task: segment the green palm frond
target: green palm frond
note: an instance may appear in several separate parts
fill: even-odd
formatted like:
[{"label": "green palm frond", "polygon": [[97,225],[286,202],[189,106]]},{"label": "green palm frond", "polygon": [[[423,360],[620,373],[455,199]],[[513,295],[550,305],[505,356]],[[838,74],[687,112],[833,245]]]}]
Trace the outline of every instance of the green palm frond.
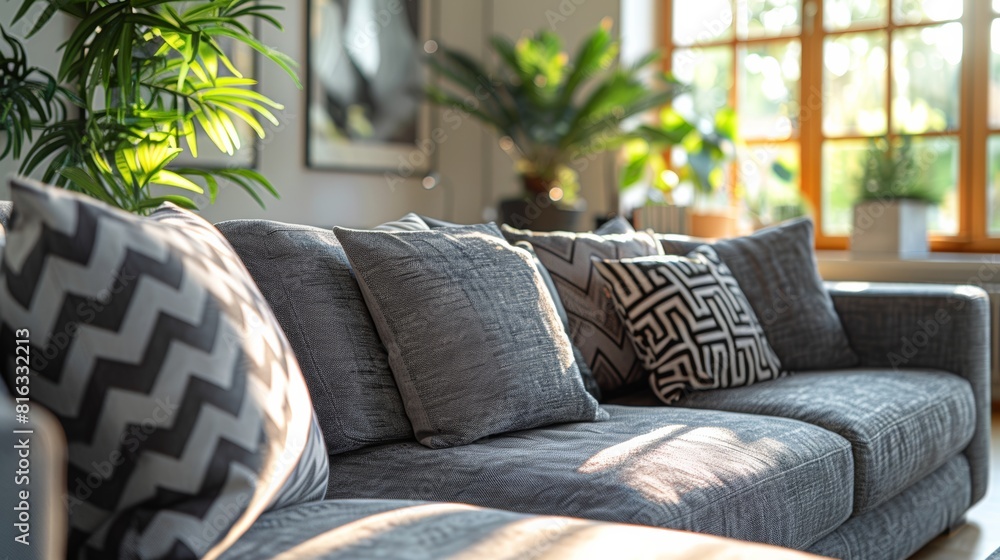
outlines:
[{"label": "green palm frond", "polygon": [[[22,174],[41,173],[42,179],[98,198],[132,212],[147,213],[166,200],[191,208],[205,194],[209,203],[215,202],[221,180],[236,185],[263,206],[263,194],[278,197],[275,188],[257,171],[238,169],[212,171],[173,168],[173,161],[185,150],[197,159],[199,134],[203,133],[217,150],[232,155],[241,145],[240,126],[246,126],[261,138],[267,134],[263,122],[277,124],[282,105],[255,91],[256,81],[241,74],[223,45],[242,45],[255,51],[287,73],[299,88],[295,61],[258,41],[254,31],[257,20],[281,28],[273,14],[284,7],[255,0],[21,0],[15,22],[41,5],[45,7],[32,34],[57,12],[67,13],[79,21],[62,47],[62,59],[56,76],[26,66],[21,45],[5,36],[19,72],[3,75],[0,123],[8,134],[4,154],[19,159],[23,147],[32,137],[32,130],[44,128],[21,163]],[[67,119],[66,101],[81,106],[84,118]],[[150,189],[164,187],[181,192],[156,197]],[[71,82],[76,86],[76,95],[56,84]]]}]

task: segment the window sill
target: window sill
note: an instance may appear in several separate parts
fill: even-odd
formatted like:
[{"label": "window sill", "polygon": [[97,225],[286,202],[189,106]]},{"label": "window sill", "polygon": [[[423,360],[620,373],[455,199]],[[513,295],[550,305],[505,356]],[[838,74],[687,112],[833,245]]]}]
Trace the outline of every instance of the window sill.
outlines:
[{"label": "window sill", "polygon": [[1000,254],[946,253],[933,253],[924,258],[912,259],[900,259],[889,256],[883,257],[860,257],[852,255],[849,251],[820,250],[816,253],[820,273],[825,281],[898,282],[964,284],[980,285],[993,283],[998,285],[996,291],[1000,291]]}]

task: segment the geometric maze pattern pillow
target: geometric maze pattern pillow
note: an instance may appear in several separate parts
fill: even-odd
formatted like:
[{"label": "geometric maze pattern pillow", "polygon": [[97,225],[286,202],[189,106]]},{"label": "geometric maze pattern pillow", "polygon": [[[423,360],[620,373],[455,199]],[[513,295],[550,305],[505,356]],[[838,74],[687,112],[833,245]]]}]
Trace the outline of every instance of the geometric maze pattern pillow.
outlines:
[{"label": "geometric maze pattern pillow", "polygon": [[[211,225],[193,214],[168,205],[144,219],[76,194],[24,181],[12,183],[13,212],[0,274],[0,343],[5,349],[28,339],[31,406],[44,406],[60,420],[68,445],[69,554],[82,558],[196,558],[229,547],[264,511],[323,498],[328,481],[328,459],[298,364],[270,310],[234,251]],[[14,362],[7,357],[4,370],[7,383],[14,384]]]},{"label": "geometric maze pattern pillow", "polygon": [[636,354],[628,333],[607,293],[607,284],[594,269],[592,259],[619,259],[662,255],[662,249],[653,237],[643,232],[608,235],[558,232],[544,233],[513,229],[506,225],[501,228],[510,243],[525,241],[532,245],[538,258],[550,274],[568,315],[570,340],[581,351],[605,398],[612,398],[642,384],[646,376],[642,363]]},{"label": "geometric maze pattern pillow", "polygon": [[623,317],[636,349],[649,373],[649,383],[660,400],[670,405],[688,392],[750,385],[756,382],[774,379],[783,374],[780,362],[768,343],[761,326],[736,280],[710,247],[705,246],[685,257],[668,256],[618,261],[595,261],[595,267],[609,283],[619,313]]}]

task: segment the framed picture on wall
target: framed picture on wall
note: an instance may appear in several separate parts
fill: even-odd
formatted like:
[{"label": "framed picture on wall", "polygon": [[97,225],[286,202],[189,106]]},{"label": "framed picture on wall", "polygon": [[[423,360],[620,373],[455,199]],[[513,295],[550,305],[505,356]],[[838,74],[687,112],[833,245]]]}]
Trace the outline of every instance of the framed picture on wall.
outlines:
[{"label": "framed picture on wall", "polygon": [[[189,150],[185,150],[170,164],[174,167],[184,167],[200,169],[244,168],[252,169],[257,167],[257,133],[242,119],[232,118],[241,145],[235,148],[233,155],[221,151],[212,141],[201,126],[197,127],[196,139],[198,157],[193,157]],[[258,54],[252,48],[243,43],[227,37],[217,39],[219,46],[226,54],[235,69],[245,78],[255,79],[257,75]],[[219,76],[235,76],[230,70],[220,63],[219,68]],[[248,25],[254,26],[255,34],[259,36],[259,26],[256,21]],[[182,145],[186,146],[186,141],[182,141]]]},{"label": "framed picture on wall", "polygon": [[[425,42],[430,34],[429,0],[309,0],[308,7],[307,99],[308,106],[306,158],[308,167],[363,172],[380,172],[398,169],[414,152],[417,140],[429,130],[430,112],[421,95],[425,72],[421,59]],[[413,171],[427,172],[426,168]]]}]

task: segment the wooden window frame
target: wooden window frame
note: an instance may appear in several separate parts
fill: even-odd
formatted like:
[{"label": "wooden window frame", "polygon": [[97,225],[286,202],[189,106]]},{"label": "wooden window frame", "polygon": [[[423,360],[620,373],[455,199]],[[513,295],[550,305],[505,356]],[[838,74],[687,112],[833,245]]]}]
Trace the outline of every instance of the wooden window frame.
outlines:
[{"label": "wooden window frame", "polygon": [[[887,25],[860,25],[848,29],[827,32],[823,23],[823,0],[802,0],[800,30],[798,35],[740,39],[734,25],[732,38],[689,45],[674,45],[672,40],[673,20],[672,5],[675,0],[660,0],[660,43],[664,49],[663,70],[672,70],[674,50],[681,49],[729,46],[734,61],[730,77],[733,86],[728,95],[730,106],[738,108],[739,47],[746,45],[783,43],[797,39],[801,45],[801,75],[799,85],[800,114],[798,131],[783,139],[751,139],[743,141],[750,149],[755,145],[798,144],[800,156],[799,184],[803,197],[812,210],[816,226],[816,245],[818,249],[843,250],[848,248],[849,240],[846,236],[828,236],[823,233],[822,196],[822,147],[826,138],[822,125],[823,103],[823,47],[825,38],[846,34],[886,31],[888,37],[887,52],[889,67],[887,71],[886,105],[888,133],[892,136],[892,36],[896,30],[942,25],[950,21],[895,24],[891,14],[896,0],[887,0]],[[959,148],[958,166],[959,230],[955,236],[931,236],[931,250],[942,252],[1000,252],[1000,237],[989,237],[988,139],[992,136],[1000,136],[1000,127],[990,127],[989,119],[981,116],[989,114],[989,82],[992,22],[1000,16],[994,12],[990,0],[964,0],[963,18],[955,20],[963,25],[963,60],[960,72],[960,110],[958,127],[954,130],[912,135],[916,137],[957,137]],[[864,136],[830,136],[834,141]]]}]

